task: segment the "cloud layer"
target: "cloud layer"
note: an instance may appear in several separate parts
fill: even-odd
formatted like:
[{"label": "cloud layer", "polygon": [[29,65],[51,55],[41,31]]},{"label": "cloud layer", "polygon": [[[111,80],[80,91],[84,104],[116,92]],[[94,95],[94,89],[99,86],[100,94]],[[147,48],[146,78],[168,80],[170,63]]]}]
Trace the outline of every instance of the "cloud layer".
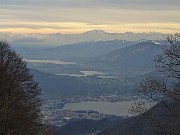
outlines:
[{"label": "cloud layer", "polygon": [[78,33],[94,29],[101,29],[112,32],[120,32],[131,31],[138,32],[149,31],[170,32],[177,31],[180,27],[180,0],[0,0],[0,32],[39,33],[54,33],[58,32],[63,33]]},{"label": "cloud layer", "polygon": [[25,0],[27,1],[21,0],[9,0],[3,1],[5,0],[0,0],[1,4],[1,5],[10,6],[26,6],[47,7],[47,6],[49,7],[54,6],[52,7],[69,8],[74,8],[74,7],[78,8],[83,7],[81,8],[100,7],[106,7],[111,8],[109,7],[115,8],[113,7],[126,8],[130,9],[128,8],[134,9],[132,8],[139,9],[174,9],[179,9],[180,1],[178,0],[37,0]]}]

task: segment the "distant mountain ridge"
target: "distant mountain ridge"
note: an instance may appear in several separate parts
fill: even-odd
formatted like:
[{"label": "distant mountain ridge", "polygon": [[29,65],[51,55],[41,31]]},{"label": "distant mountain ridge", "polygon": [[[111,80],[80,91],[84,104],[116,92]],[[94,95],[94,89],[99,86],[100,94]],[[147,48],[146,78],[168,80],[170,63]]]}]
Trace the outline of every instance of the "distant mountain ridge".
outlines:
[{"label": "distant mountain ridge", "polygon": [[104,55],[118,49],[134,44],[135,42],[126,41],[122,40],[111,40],[107,41],[95,41],[83,42],[74,44],[70,44],[56,47],[50,47],[52,48],[34,50],[25,48],[16,48],[17,51],[26,58],[40,58],[55,59],[74,58],[81,58],[96,57]]},{"label": "distant mountain ridge", "polygon": [[133,42],[127,41],[111,40],[113,41],[109,41],[85,42],[76,44],[72,44],[56,47],[44,49],[35,50],[27,49],[26,48],[17,50],[19,54],[20,54],[26,59],[42,60],[46,59],[53,60],[74,61],[78,63],[79,64],[89,64],[94,66],[105,67],[111,72],[111,71],[125,74],[130,75],[136,74],[137,75],[141,75],[145,74],[154,70],[153,59],[157,54],[160,54],[164,45],[160,42],[156,41],[151,41]]},{"label": "distant mountain ridge", "polygon": [[136,44],[136,45],[129,46],[121,49],[118,49],[104,56],[99,58],[99,62],[100,61],[105,64],[111,66],[115,69],[121,72],[126,73],[140,72],[143,73],[148,71],[152,71],[154,69],[153,62],[153,58],[162,51],[162,47],[164,46],[159,43],[151,41],[144,41],[146,42],[141,42]]},{"label": "distant mountain ridge", "polygon": [[24,47],[22,46],[41,47],[59,46],[61,45],[72,44],[82,42],[95,41],[99,41],[118,40],[135,41],[154,40],[164,40],[164,39],[167,35],[168,34],[156,33],[158,32],[140,33],[127,32],[125,33],[110,33],[100,30],[93,30],[84,33],[76,34],[63,34],[59,33],[51,34],[24,34],[6,33],[0,32],[0,39],[5,39],[7,40],[15,46]]}]

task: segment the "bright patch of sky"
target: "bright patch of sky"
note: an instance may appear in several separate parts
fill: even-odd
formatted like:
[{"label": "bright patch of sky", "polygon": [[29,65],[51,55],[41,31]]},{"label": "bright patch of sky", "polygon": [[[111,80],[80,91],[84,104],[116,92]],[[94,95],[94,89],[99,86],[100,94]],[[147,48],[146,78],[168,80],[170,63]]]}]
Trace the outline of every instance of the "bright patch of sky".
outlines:
[{"label": "bright patch of sky", "polygon": [[180,28],[180,0],[0,0],[0,32],[27,33],[40,33],[44,34],[49,33],[80,33],[91,30],[98,29],[110,32],[125,32],[129,31],[134,32],[151,32],[153,31],[165,33],[172,33],[177,32]]}]

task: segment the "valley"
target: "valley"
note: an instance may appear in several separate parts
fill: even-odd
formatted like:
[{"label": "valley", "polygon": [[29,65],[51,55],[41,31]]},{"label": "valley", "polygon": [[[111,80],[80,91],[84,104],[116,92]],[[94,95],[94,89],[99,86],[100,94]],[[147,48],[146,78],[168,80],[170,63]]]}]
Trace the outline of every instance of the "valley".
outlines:
[{"label": "valley", "polygon": [[[44,99],[43,106],[44,121],[47,122],[57,127],[57,131],[63,131],[67,134],[66,126],[74,122],[83,121],[86,123],[90,120],[98,123],[104,121],[111,123],[109,119],[115,118],[115,120],[134,116],[129,111],[133,103],[141,99],[135,94],[134,90],[136,86],[145,76],[157,74],[152,64],[153,57],[159,53],[160,53],[162,47],[161,44],[153,41],[127,42],[123,41],[113,40],[111,41],[100,41],[66,45],[47,49],[40,49],[26,53],[28,49],[19,49],[20,53],[24,54],[24,60],[27,62],[31,72],[42,90],[42,95]],[[92,132],[96,132],[93,129]]]},{"label": "valley", "polygon": [[0,0],[0,135],[180,135],[180,23],[180,0]]}]

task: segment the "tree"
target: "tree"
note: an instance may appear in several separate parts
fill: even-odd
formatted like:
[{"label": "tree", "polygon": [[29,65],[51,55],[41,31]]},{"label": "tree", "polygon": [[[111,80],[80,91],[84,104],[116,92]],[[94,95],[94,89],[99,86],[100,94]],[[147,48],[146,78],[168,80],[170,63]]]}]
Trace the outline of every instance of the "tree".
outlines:
[{"label": "tree", "polygon": [[42,128],[41,113],[41,97],[40,88],[38,87],[38,83],[36,83],[33,79],[33,77],[30,72],[25,61],[23,60],[21,56],[16,54],[16,53],[9,45],[6,41],[1,41],[0,44],[0,134],[3,135],[36,135],[40,133],[40,129],[44,129]]},{"label": "tree", "polygon": [[131,111],[136,114],[143,114],[149,121],[150,119],[151,124],[165,134],[172,135],[180,135],[180,34],[176,33],[176,34],[168,36],[166,40],[167,44],[163,49],[163,50],[162,54],[156,56],[154,59],[156,69],[161,73],[163,77],[158,78],[154,76],[149,77],[144,80],[140,82],[140,84],[135,91],[139,95],[146,99],[150,102],[158,102],[158,104],[149,110],[146,107],[145,102],[141,102],[137,103],[132,107]]}]

